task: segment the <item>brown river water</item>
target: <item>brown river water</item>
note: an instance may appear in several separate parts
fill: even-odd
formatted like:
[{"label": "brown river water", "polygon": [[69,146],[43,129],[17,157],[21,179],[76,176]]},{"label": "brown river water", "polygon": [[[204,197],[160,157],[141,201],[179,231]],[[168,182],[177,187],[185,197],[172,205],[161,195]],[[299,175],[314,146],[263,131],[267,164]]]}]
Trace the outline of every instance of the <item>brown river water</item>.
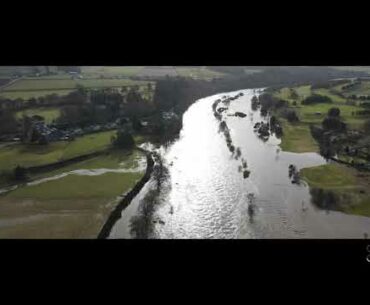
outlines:
[{"label": "brown river water", "polygon": [[[293,153],[281,151],[279,146],[280,140],[272,136],[264,143],[253,130],[254,123],[264,120],[259,113],[251,110],[251,97],[259,91],[249,90],[241,90],[236,92],[223,93],[198,100],[188,109],[183,118],[183,127],[179,139],[167,148],[161,147],[156,150],[162,154],[169,171],[169,178],[161,193],[159,202],[151,215],[153,224],[149,238],[179,239],[194,238],[219,238],[224,239],[243,238],[363,238],[364,233],[370,233],[370,218],[359,216],[349,215],[339,212],[321,210],[312,204],[308,186],[292,184],[287,172],[290,164],[296,165],[298,169],[325,164],[326,160],[316,153]],[[143,199],[150,189],[154,187],[154,181],[150,180],[125,210],[111,231],[110,238],[136,238],[131,226],[134,219],[140,216]],[[223,133],[219,133],[219,121],[213,116],[212,103],[225,95],[234,96],[242,91],[245,95],[233,101],[223,116],[230,130],[233,145],[240,148],[241,156],[237,161],[227,147]],[[245,179],[240,171],[241,158],[247,161],[250,176]],[[249,213],[247,196],[252,192],[255,197],[253,216]],[[226,115],[237,111],[247,114],[245,118]],[[152,147],[147,143],[146,148]]]}]

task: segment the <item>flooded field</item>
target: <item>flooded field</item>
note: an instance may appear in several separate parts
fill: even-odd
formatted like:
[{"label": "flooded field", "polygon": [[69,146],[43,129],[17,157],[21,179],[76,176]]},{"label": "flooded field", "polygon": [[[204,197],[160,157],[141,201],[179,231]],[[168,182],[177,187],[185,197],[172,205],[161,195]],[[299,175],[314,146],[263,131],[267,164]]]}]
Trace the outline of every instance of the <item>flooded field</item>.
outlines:
[{"label": "flooded field", "polygon": [[[322,210],[312,204],[309,188],[304,182],[296,185],[289,176],[289,166],[293,163],[298,170],[327,163],[318,153],[293,153],[280,151],[280,140],[273,135],[263,141],[254,130],[256,122],[266,122],[259,112],[251,110],[251,98],[258,92],[254,90],[242,90],[240,91],[220,94],[201,99],[192,105],[184,115],[182,132],[179,139],[167,148],[161,147],[156,149],[163,157],[164,163],[168,171],[168,176],[163,184],[158,198],[151,199],[150,195],[156,184],[153,178],[122,213],[122,217],[113,228],[109,238],[139,238],[138,225],[145,224],[147,238],[363,238],[364,233],[370,233],[370,218]],[[212,107],[216,100],[229,96],[237,96],[241,91],[243,94],[230,102],[220,115],[221,119],[216,118]],[[227,126],[228,136],[219,129],[221,120]]]}]

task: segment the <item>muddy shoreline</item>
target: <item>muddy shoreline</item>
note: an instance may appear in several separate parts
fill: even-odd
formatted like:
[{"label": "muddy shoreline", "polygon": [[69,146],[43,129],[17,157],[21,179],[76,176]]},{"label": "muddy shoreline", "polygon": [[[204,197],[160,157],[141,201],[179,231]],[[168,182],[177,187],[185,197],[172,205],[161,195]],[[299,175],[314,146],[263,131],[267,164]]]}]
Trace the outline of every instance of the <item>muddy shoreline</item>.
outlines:
[{"label": "muddy shoreline", "polygon": [[146,154],[147,162],[147,166],[146,171],[144,175],[140,180],[129,192],[125,194],[113,211],[112,211],[97,237],[99,239],[107,239],[113,227],[117,221],[121,218],[121,214],[124,209],[130,204],[133,199],[141,190],[144,186],[149,180],[153,171],[154,166],[154,162],[152,152],[149,152],[141,148],[137,147],[135,148],[139,150]]}]

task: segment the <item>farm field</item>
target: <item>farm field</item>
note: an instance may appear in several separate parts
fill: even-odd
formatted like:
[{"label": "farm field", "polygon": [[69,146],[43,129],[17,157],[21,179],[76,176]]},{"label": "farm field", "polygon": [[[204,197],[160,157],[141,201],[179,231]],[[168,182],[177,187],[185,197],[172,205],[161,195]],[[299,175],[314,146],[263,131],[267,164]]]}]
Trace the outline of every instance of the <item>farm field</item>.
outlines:
[{"label": "farm field", "polygon": [[211,70],[206,67],[175,67],[176,72],[181,76],[194,78],[199,79],[207,79],[218,78],[223,76],[223,74],[219,72]]},{"label": "farm field", "polygon": [[354,71],[365,72],[370,73],[370,66],[336,66],[332,68],[345,71]]},{"label": "farm field", "polygon": [[47,164],[63,160],[85,154],[105,149],[110,146],[111,138],[115,133],[115,131],[107,131],[105,132],[95,133],[76,138],[75,140],[71,142],[63,141],[50,143],[47,145],[34,145],[18,144],[6,147],[0,148],[0,167],[2,171],[9,171],[18,165],[25,167],[36,166]]},{"label": "farm field", "polygon": [[17,81],[5,89],[4,91],[22,91],[55,90],[72,89],[76,89],[77,85],[81,85],[87,88],[93,88],[116,87],[138,85],[145,85],[149,82],[145,81],[136,81],[128,79],[62,79],[22,79]]},{"label": "farm field", "polygon": [[33,98],[37,98],[45,96],[51,94],[56,94],[60,96],[67,95],[74,90],[70,89],[64,90],[58,90],[54,89],[56,90],[47,90],[27,91],[0,91],[0,98],[11,99],[23,99],[25,100]]},{"label": "farm field", "polygon": [[[41,178],[49,177],[49,180],[33,185],[24,186],[4,195],[0,195],[0,238],[95,238],[112,210],[118,202],[116,197],[121,195],[133,187],[136,182],[141,178],[145,170],[145,166],[141,165],[145,159],[144,155],[138,151],[112,151],[112,152],[95,158],[71,165],[62,169],[51,171]],[[75,173],[67,173],[77,170],[85,170]]]},{"label": "farm field", "polygon": [[17,81],[0,91],[0,97],[14,99],[20,98],[24,99],[35,98],[51,94],[66,95],[77,88],[78,84],[88,88],[104,88],[132,86],[134,85],[143,86],[147,86],[148,81],[141,81],[126,79],[73,79],[33,78],[24,78]]},{"label": "farm field", "polygon": [[84,66],[82,67],[81,68],[81,72],[84,76],[85,77],[99,77],[102,75],[105,77],[114,77],[118,76],[129,77],[136,76],[140,71],[144,69],[144,66]]}]

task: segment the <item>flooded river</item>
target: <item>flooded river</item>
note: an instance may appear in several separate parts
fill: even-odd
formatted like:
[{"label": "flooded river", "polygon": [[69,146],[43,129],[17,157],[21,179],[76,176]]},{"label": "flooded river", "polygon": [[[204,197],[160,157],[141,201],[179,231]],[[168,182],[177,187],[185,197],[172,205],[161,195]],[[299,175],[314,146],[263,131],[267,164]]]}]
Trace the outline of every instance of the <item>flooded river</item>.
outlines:
[{"label": "flooded river", "polygon": [[[370,218],[343,214],[339,212],[321,210],[312,205],[309,189],[306,185],[292,184],[288,174],[290,164],[296,165],[298,169],[325,164],[325,160],[317,153],[298,153],[282,152],[279,147],[280,140],[272,136],[265,142],[258,138],[253,128],[255,123],[264,120],[258,112],[251,111],[251,98],[255,94],[253,90],[242,90],[213,96],[198,100],[188,109],[183,118],[183,128],[179,139],[167,148],[159,148],[169,172],[169,176],[162,190],[149,220],[152,224],[148,238],[363,238],[365,232],[370,233]],[[136,238],[133,222],[142,212],[143,200],[155,183],[151,179],[126,209],[122,212],[122,216],[112,229],[110,238]],[[219,122],[213,114],[212,106],[215,101],[225,95],[234,96],[242,91],[245,95],[232,101],[223,116],[230,131],[230,135],[234,146],[240,149],[241,156],[237,160],[226,144],[224,134],[219,132]],[[244,178],[241,169],[241,159],[245,160],[250,174],[248,178]],[[246,113],[247,117],[227,116],[236,112]],[[253,214],[248,207],[253,196]]]}]

